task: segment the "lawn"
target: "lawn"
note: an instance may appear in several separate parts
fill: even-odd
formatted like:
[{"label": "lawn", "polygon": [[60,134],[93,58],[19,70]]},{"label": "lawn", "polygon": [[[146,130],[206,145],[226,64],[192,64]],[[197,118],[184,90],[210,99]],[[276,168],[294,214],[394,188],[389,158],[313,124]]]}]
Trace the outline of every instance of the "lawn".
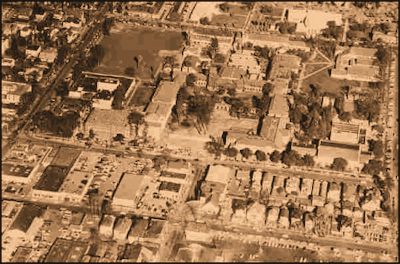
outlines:
[{"label": "lawn", "polygon": [[328,70],[325,70],[321,72],[308,78],[303,80],[301,89],[304,90],[308,89],[309,85],[313,84],[318,86],[321,87],[324,92],[334,95],[339,95],[341,91],[341,87],[349,84],[349,82],[347,81],[336,79],[330,77],[329,74]]},{"label": "lawn", "polygon": [[143,59],[143,70],[139,71],[138,77],[143,78],[150,78],[151,74],[150,69],[151,66],[156,71],[162,59],[157,53],[161,50],[179,50],[182,40],[181,32],[165,31],[158,31],[146,29],[141,30],[135,29],[128,29],[121,32],[114,32],[110,35],[104,37],[101,43],[107,52],[100,65],[95,70],[95,72],[110,74],[125,75],[124,72],[127,67],[133,67],[135,64],[135,56],[141,55]]},{"label": "lawn", "polygon": [[148,106],[146,105],[150,102],[153,95],[155,91],[153,88],[141,86],[137,88],[134,95],[129,104],[131,106],[138,106],[136,107],[143,106]]},{"label": "lawn", "polygon": [[51,165],[56,166],[68,167],[72,165],[80,154],[81,152],[82,151],[72,148],[64,147],[60,147],[56,155],[53,160],[52,159]]},{"label": "lawn", "polygon": [[218,14],[220,15],[213,15],[211,22],[212,25],[222,26],[225,24],[228,26],[232,26],[234,27],[241,28],[245,25],[246,17],[247,16],[241,16],[237,15],[231,16],[223,14]]}]

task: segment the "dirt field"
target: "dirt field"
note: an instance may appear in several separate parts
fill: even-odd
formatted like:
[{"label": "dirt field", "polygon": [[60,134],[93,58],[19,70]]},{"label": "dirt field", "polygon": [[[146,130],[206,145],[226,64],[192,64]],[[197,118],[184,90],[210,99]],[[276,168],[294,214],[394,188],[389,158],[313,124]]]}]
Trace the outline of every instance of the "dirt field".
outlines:
[{"label": "dirt field", "polygon": [[113,31],[110,36],[105,36],[101,43],[105,48],[106,54],[100,66],[95,69],[95,72],[124,75],[125,68],[131,67],[135,64],[134,57],[140,55],[143,57],[144,71],[139,73],[139,77],[146,78],[150,77],[150,66],[152,66],[156,71],[162,59],[158,55],[158,51],[163,50],[175,50],[179,49],[182,40],[181,33],[169,31],[154,31],[146,29],[142,30],[134,29],[127,29],[120,32]]}]

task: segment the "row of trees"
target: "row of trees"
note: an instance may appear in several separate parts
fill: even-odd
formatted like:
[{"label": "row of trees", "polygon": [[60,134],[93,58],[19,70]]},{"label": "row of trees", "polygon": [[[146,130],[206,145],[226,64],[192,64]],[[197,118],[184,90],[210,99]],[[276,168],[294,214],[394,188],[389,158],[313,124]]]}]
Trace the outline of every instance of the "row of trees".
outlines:
[{"label": "row of trees", "polygon": [[[236,157],[240,153],[243,158],[248,159],[254,154],[258,161],[263,161],[267,160],[267,154],[261,150],[257,150],[253,153],[252,149],[246,148],[239,150],[235,147],[229,146],[225,149],[223,141],[220,137],[217,139],[211,136],[211,140],[205,144],[205,148],[209,153],[214,155],[218,158],[222,154],[228,157]],[[315,165],[314,157],[308,154],[302,155],[293,150],[286,150],[282,152],[275,150],[270,154],[269,159],[274,163],[281,162],[289,166],[306,166],[311,167]]]}]

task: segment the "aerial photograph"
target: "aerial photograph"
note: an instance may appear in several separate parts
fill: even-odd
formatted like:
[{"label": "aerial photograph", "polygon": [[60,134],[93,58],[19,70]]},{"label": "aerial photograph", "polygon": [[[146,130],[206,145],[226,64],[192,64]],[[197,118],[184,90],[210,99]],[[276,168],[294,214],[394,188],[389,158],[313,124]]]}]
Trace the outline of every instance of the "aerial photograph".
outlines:
[{"label": "aerial photograph", "polygon": [[147,1],[2,1],[1,164],[2,209],[1,262],[79,262],[171,262],[303,262],[399,262],[398,157],[398,31],[399,3],[395,1]]}]

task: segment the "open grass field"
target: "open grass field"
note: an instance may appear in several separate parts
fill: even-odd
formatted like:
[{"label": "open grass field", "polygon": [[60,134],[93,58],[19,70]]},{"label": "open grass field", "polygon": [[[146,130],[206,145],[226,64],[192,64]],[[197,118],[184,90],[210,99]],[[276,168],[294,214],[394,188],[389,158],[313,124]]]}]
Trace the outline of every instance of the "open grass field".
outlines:
[{"label": "open grass field", "polygon": [[143,78],[149,78],[151,74],[150,67],[152,67],[156,71],[162,59],[157,53],[161,50],[179,50],[182,40],[181,33],[169,31],[157,31],[146,29],[141,30],[135,29],[128,29],[120,32],[112,32],[110,36],[105,36],[100,44],[106,49],[106,54],[101,63],[95,70],[95,72],[110,74],[124,75],[125,69],[128,67],[133,67],[135,64],[134,57],[140,55],[143,57],[143,69],[138,73],[138,77]]},{"label": "open grass field", "polygon": [[237,15],[231,16],[224,14],[220,14],[218,15],[213,15],[212,19],[211,20],[211,25],[224,26],[222,25],[230,26],[234,27],[241,28],[245,25],[246,17],[247,16],[243,16]]},{"label": "open grass field", "polygon": [[129,104],[131,106],[137,106],[135,107],[143,106],[147,106],[151,100],[152,97],[155,91],[153,88],[141,86],[137,88],[134,95]]},{"label": "open grass field", "polygon": [[72,165],[80,154],[81,152],[82,151],[72,148],[64,147],[60,147],[56,155],[52,161],[50,165],[68,167]]},{"label": "open grass field", "polygon": [[330,77],[329,74],[328,70],[326,70],[305,79],[304,78],[301,89],[304,91],[308,91],[307,90],[311,84],[317,85],[318,86],[322,88],[322,91],[326,92],[333,95],[339,95],[341,91],[341,87],[346,85],[349,83],[347,82],[342,80],[336,79]]}]

